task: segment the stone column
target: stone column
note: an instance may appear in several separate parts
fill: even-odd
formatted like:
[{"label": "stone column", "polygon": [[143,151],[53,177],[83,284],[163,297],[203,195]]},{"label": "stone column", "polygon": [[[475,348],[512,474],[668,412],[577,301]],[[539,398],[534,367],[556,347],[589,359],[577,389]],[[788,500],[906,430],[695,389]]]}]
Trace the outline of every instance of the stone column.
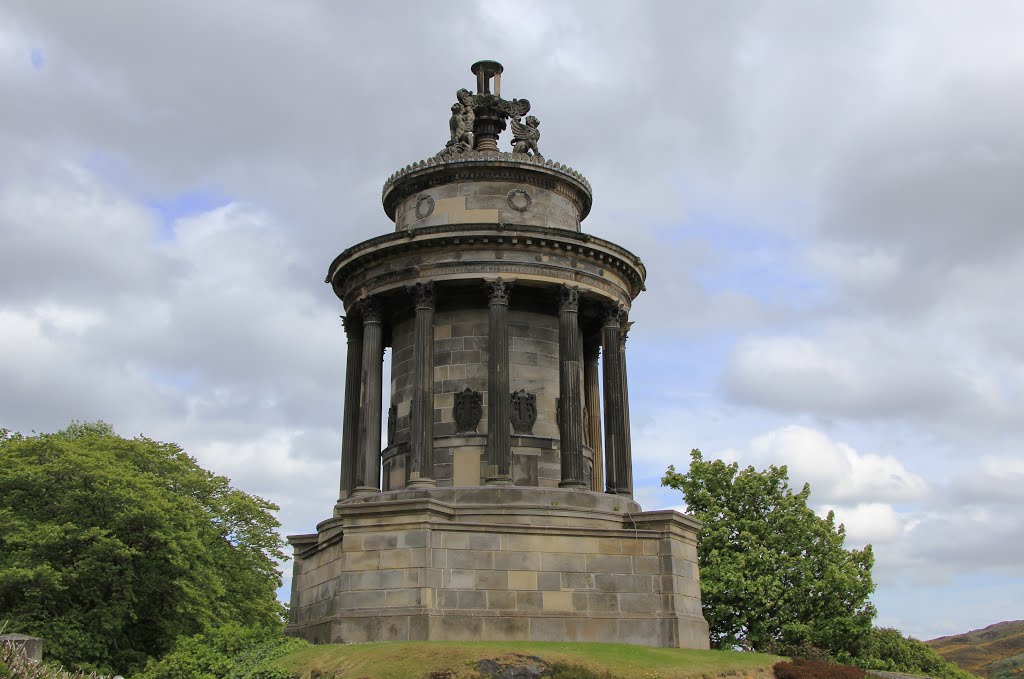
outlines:
[{"label": "stone column", "polygon": [[362,304],[363,334],[361,403],[359,438],[359,453],[356,467],[354,496],[366,495],[380,492],[380,474],[383,356],[382,310],[377,300],[370,298]]},{"label": "stone column", "polygon": [[620,330],[621,307],[616,304],[608,304],[605,308],[602,337],[604,355],[603,368],[605,432],[606,492],[629,495],[629,490],[626,484],[625,457],[625,420],[623,399]]},{"label": "stone column", "polygon": [[354,482],[359,448],[360,404],[360,390],[362,371],[362,341],[363,329],[361,319],[357,316],[351,314],[342,318],[347,340],[347,356],[344,401],[343,432],[341,462],[341,490],[339,499],[343,500],[350,496],[355,486]]},{"label": "stone column", "polygon": [[624,451],[625,461],[624,465],[625,475],[622,479],[629,495],[633,495],[631,448],[631,436],[628,379],[626,352],[626,342],[628,333],[634,323],[624,320],[627,316],[623,315],[620,338],[620,356],[623,410],[624,414]]},{"label": "stone column", "polygon": [[561,477],[558,487],[584,488],[583,428],[581,382],[582,362],[582,349],[578,319],[579,288],[562,285],[559,309],[559,373],[560,455]]},{"label": "stone column", "polygon": [[510,411],[508,303],[512,282],[499,279],[487,281],[486,285],[489,297],[488,423],[486,458],[488,467],[486,481],[487,485],[512,485],[511,470]]},{"label": "stone column", "polygon": [[587,429],[587,440],[593,452],[592,491],[602,492],[604,488],[604,474],[602,450],[602,439],[599,361],[600,351],[600,336],[590,336],[584,345],[584,388],[587,418],[585,425]]},{"label": "stone column", "polygon": [[408,290],[414,299],[416,308],[413,359],[413,389],[411,409],[411,466],[409,487],[437,486],[433,477],[433,456],[434,436],[433,432],[434,410],[433,375],[434,336],[433,321],[435,302],[433,281],[409,286]]}]

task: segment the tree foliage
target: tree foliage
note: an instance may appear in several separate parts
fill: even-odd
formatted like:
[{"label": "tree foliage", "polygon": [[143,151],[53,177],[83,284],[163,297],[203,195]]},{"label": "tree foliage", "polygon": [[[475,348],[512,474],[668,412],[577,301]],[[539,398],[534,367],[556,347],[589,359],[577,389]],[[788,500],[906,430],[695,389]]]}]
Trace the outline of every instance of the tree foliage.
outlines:
[{"label": "tree foliage", "polygon": [[45,638],[47,655],[73,668],[94,669],[107,673],[134,671],[169,650],[178,636],[202,633],[229,622],[258,627],[280,626],[282,609],[274,594],[282,581],[275,562],[284,558],[273,504],[230,487],[227,479],[205,471],[176,445],[139,438],[128,440],[115,435],[109,424],[75,424],[56,434],[24,436],[0,430],[0,608],[15,630]]},{"label": "tree foliage", "polygon": [[873,557],[870,545],[860,550],[844,549],[845,528],[835,524],[832,512],[821,519],[808,506],[809,484],[795,494],[789,487],[787,468],[771,466],[764,472],[718,461],[705,461],[699,450],[692,450],[689,470],[682,474],[670,466],[661,483],[682,492],[689,512],[704,524],[699,534],[699,563],[704,616],[710,625],[712,646],[719,648],[743,647],[761,651],[781,651],[808,643],[836,654],[857,655],[866,640],[876,610],[868,598],[874,588],[871,576]]}]

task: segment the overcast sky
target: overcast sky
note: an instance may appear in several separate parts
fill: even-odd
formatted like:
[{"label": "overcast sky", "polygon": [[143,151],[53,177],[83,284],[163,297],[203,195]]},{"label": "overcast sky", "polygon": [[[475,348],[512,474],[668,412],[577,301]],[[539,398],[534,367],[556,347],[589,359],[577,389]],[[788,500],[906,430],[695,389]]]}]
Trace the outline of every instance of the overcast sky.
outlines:
[{"label": "overcast sky", "polygon": [[339,303],[323,280],[329,262],[345,247],[393,229],[380,206],[381,183],[394,171],[443,148],[455,90],[475,84],[468,66],[483,57],[503,62],[502,94],[532,100],[545,156],[581,170],[594,184],[594,209],[583,228],[638,253],[649,269],[648,289],[633,306],[629,353],[635,482],[644,509],[681,506],[681,496],[658,486],[667,464],[686,467],[689,449],[755,466],[788,464],[794,485],[809,481],[816,510],[834,508],[853,546],[874,545],[877,622],[926,639],[1024,616],[1024,244],[1024,5],[1018,2],[513,2],[76,2],[12,1],[0,8],[0,427],[54,432],[73,419],[109,421],[119,433],[179,442],[205,466],[278,503],[285,533],[311,533],[336,501],[346,350]]}]

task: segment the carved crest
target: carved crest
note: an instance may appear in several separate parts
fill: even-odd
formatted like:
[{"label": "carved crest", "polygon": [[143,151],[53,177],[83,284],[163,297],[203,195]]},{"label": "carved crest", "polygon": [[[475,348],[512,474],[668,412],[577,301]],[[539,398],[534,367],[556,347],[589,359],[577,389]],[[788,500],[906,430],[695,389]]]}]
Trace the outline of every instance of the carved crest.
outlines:
[{"label": "carved crest", "polygon": [[397,422],[397,405],[391,405],[388,411],[387,430],[387,445],[393,445],[395,441]]},{"label": "carved crest", "polygon": [[454,394],[454,404],[453,413],[458,432],[475,432],[482,416],[482,393],[467,388]]},{"label": "carved crest", "polygon": [[515,434],[532,434],[532,430],[537,418],[536,395],[527,392],[523,389],[510,394],[510,420]]}]

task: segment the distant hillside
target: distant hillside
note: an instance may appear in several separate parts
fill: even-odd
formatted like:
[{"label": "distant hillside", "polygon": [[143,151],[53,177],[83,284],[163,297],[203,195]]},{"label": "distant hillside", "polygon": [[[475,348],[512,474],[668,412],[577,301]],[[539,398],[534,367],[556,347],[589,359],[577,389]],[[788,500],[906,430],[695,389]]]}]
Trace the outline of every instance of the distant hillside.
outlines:
[{"label": "distant hillside", "polygon": [[970,672],[989,679],[1024,679],[1024,621],[1007,621],[991,625],[982,629],[968,632],[964,634],[942,637],[926,642],[943,657]]}]

